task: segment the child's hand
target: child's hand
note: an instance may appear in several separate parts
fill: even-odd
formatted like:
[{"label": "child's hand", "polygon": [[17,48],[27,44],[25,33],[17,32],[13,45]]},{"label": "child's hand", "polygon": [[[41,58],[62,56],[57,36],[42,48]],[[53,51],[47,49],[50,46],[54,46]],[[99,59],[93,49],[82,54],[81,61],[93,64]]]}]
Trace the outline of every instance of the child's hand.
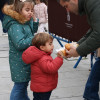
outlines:
[{"label": "child's hand", "polygon": [[63,58],[63,54],[60,50],[58,53],[57,51],[57,56]]},{"label": "child's hand", "polygon": [[34,13],[34,11],[32,15],[33,21],[37,22],[36,21],[36,18]]}]

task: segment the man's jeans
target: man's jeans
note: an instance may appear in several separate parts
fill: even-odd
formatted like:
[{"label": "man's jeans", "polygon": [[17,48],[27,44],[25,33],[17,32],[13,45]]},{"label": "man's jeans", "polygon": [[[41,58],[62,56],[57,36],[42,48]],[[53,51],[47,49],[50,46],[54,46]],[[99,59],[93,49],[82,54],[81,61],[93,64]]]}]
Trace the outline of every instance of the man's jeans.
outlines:
[{"label": "man's jeans", "polygon": [[10,100],[31,100],[28,98],[27,87],[29,82],[22,82],[18,83],[14,83],[13,89],[12,89],[10,97]]},{"label": "man's jeans", "polygon": [[100,57],[98,58],[97,59],[92,69],[91,70],[89,77],[87,81],[84,93],[83,97],[90,100],[100,100],[99,98],[98,91],[99,93],[99,88],[100,74]]}]

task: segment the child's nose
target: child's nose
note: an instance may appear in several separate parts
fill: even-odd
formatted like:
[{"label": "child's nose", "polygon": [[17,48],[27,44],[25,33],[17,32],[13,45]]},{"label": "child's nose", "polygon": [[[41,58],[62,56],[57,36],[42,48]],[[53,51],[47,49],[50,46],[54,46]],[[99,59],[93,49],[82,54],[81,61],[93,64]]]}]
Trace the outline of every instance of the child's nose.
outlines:
[{"label": "child's nose", "polygon": [[32,13],[31,9],[29,12],[30,13]]},{"label": "child's nose", "polygon": [[32,11],[29,12],[32,13]]}]

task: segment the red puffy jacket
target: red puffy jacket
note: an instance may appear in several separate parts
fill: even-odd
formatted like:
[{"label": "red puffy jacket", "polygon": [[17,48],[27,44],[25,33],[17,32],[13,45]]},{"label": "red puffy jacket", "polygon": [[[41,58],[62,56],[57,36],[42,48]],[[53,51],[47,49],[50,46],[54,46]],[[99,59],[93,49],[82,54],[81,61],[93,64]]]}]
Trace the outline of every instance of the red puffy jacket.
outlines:
[{"label": "red puffy jacket", "polygon": [[58,70],[61,66],[63,63],[63,59],[59,57],[57,57],[54,59],[49,55],[52,53],[46,53],[38,49],[34,46],[31,46],[23,52],[22,57],[23,61],[27,64],[31,64],[31,86],[30,86],[32,91],[37,92],[47,92],[52,90],[56,88],[57,87],[58,77]]}]

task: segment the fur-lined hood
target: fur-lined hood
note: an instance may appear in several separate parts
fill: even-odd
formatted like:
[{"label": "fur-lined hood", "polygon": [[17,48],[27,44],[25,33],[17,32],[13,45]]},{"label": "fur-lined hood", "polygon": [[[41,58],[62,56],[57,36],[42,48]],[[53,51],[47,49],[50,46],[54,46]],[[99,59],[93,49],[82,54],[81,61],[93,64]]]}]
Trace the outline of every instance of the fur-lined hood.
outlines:
[{"label": "fur-lined hood", "polygon": [[11,17],[19,22],[19,23],[24,24],[27,20],[21,15],[17,12],[13,10],[13,5],[5,5],[3,9],[3,13]]}]

